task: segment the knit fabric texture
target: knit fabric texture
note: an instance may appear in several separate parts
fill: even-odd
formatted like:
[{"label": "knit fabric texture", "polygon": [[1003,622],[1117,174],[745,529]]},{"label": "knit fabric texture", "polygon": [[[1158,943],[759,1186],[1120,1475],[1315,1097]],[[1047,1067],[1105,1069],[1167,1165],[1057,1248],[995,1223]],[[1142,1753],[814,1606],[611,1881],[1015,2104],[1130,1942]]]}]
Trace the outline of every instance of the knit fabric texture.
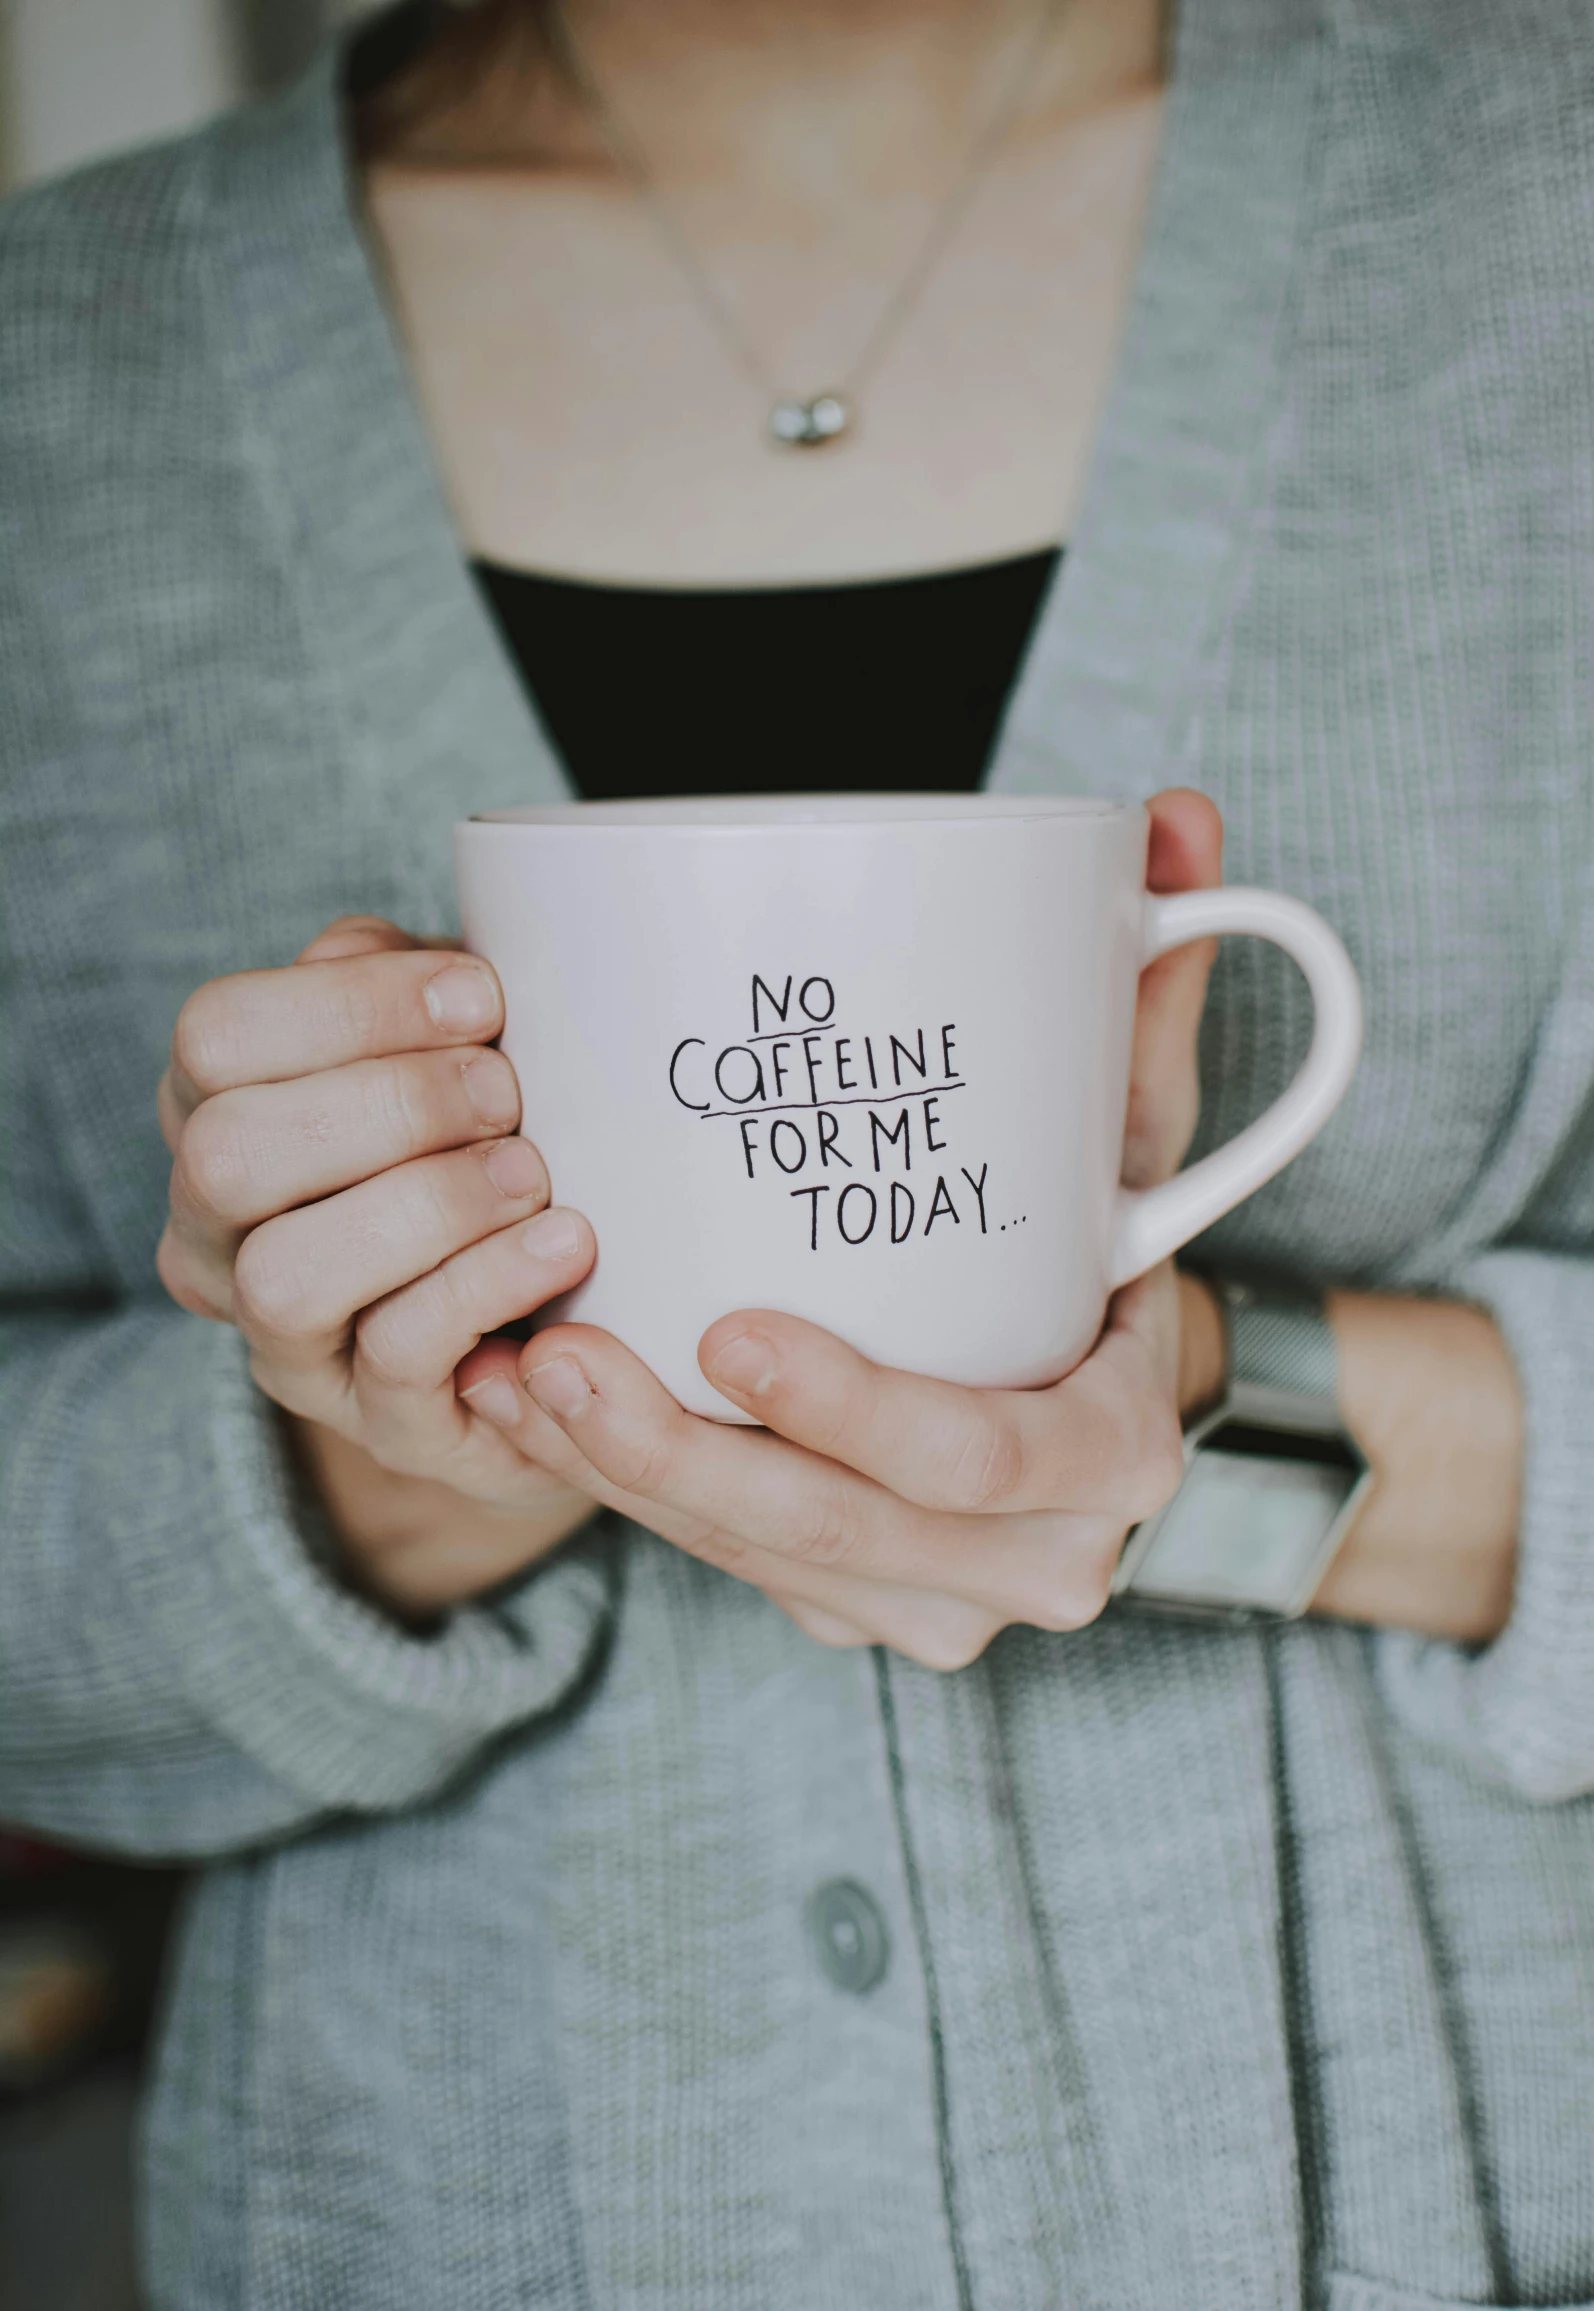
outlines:
[{"label": "knit fabric texture", "polygon": [[[1223,806],[1231,877],[1299,893],[1338,926],[1364,978],[1370,1037],[1356,1088],[1321,1139],[1205,1245],[1229,1270],[1471,1296],[1496,1314],[1523,1377],[1529,1434],[1517,1604],[1505,1635],[1482,1651],[1310,1624],[1269,1635],[1114,1613],[1076,1636],[1012,1630],[961,1674],[816,1647],[752,1590],[604,1520],[517,1589],[410,1635],[338,1586],[237,1337],[171,1307],[153,1272],[168,1177],[153,1096],[181,1001],[213,975],[286,961],[334,914],[373,909],[428,934],[452,927],[449,824],[472,809],[569,793],[472,586],[349,194],[333,54],[294,92],[189,138],[23,194],[0,212],[0,1537],[0,1814],[117,1852],[198,1860],[144,2147],[150,2311],[1279,2311],[1594,2304],[1594,330],[1594,20],[1577,0],[1185,0],[1153,216],[1085,508],[1019,680],[990,777],[996,789],[1140,796],[1184,780]],[[1229,943],[1204,1035],[1205,1146],[1227,1137],[1284,1085],[1310,1030],[1303,986],[1273,949]],[[881,1922],[884,1973],[851,1991],[815,1955],[810,1898],[841,1880]]]}]

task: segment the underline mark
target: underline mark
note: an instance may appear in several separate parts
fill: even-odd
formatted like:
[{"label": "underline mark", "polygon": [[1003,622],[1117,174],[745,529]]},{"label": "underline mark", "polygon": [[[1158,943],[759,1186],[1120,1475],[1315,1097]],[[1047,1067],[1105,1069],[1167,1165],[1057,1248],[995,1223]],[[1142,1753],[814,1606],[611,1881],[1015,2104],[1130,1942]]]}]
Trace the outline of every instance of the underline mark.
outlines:
[{"label": "underline mark", "polygon": [[967,1087],[966,1078],[907,1090],[859,1095],[831,1100],[768,1104],[763,1106],[747,1106],[701,1112],[698,1120],[717,1120],[732,1116],[792,1112],[817,1113],[840,1105],[861,1104],[884,1107]]}]

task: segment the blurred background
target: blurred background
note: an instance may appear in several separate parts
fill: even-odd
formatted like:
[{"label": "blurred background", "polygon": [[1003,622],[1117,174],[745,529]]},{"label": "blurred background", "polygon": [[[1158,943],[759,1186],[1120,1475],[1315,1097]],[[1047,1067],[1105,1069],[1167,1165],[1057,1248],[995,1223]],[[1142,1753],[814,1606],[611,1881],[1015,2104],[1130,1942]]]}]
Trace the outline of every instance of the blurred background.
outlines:
[{"label": "blurred background", "polygon": [[367,9],[356,0],[0,0],[0,184],[9,187],[124,145],[179,129],[242,97],[293,77],[329,27]]},{"label": "blurred background", "polygon": [[[137,2311],[131,2244],[130,2151],[132,2116],[180,1880],[170,1872],[127,1869],[35,1840],[0,1823],[0,2311]],[[336,24],[368,11],[368,0],[0,0],[0,191],[176,129],[292,78]]]}]

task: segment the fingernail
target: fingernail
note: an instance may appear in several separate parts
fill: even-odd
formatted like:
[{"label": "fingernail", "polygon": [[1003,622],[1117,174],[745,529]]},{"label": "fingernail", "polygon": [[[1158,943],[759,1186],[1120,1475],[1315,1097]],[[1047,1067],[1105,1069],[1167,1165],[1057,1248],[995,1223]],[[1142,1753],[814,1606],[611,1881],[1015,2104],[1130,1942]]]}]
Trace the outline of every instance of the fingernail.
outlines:
[{"label": "fingernail", "polygon": [[543,1212],[525,1225],[521,1231],[522,1247],[535,1258],[550,1263],[564,1263],[573,1258],[580,1248],[580,1233],[575,1213],[556,1207]]},{"label": "fingernail", "polygon": [[739,1394],[756,1396],[766,1392],[778,1377],[778,1361],[773,1345],[765,1336],[748,1332],[733,1337],[716,1352],[709,1367],[710,1378],[724,1382]]},{"label": "fingernail", "polygon": [[468,1102],[479,1121],[498,1130],[510,1129],[518,1119],[518,1089],[511,1066],[499,1053],[489,1051],[481,1053],[463,1066],[461,1075]]},{"label": "fingernail", "polygon": [[544,1186],[545,1176],[542,1161],[534,1147],[523,1138],[509,1138],[495,1145],[485,1155],[484,1166],[494,1186],[507,1198],[522,1200],[536,1193]]},{"label": "fingernail", "polygon": [[482,1031],[496,1025],[498,1017],[498,997],[492,981],[482,969],[468,964],[453,964],[433,977],[424,988],[424,1002],[435,1025],[449,1033]]},{"label": "fingernail", "polygon": [[574,1359],[567,1356],[559,1356],[529,1371],[524,1378],[524,1387],[544,1409],[561,1419],[575,1419],[586,1408],[592,1393],[584,1371]]},{"label": "fingernail", "polygon": [[492,1374],[462,1393],[463,1400],[495,1425],[506,1427],[514,1426],[521,1417],[521,1409],[514,1385],[503,1374]]}]

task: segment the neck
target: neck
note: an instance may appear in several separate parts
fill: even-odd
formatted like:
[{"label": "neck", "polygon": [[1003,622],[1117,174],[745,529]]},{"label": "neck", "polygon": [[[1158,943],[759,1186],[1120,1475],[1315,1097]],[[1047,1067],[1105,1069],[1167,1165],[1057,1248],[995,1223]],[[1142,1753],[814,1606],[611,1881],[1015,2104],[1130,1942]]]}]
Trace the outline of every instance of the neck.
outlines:
[{"label": "neck", "polygon": [[[865,192],[931,190],[966,146],[972,123],[1040,33],[1045,34],[1024,102],[1024,122],[1042,129],[1147,87],[1160,70],[1162,0],[565,0],[559,15],[608,103],[644,146],[657,178],[679,188],[726,179],[824,203]],[[561,165],[584,159],[601,164],[601,139],[574,93],[547,69],[548,49],[539,40],[508,47],[469,97],[427,120],[400,157],[430,164]]]}]

